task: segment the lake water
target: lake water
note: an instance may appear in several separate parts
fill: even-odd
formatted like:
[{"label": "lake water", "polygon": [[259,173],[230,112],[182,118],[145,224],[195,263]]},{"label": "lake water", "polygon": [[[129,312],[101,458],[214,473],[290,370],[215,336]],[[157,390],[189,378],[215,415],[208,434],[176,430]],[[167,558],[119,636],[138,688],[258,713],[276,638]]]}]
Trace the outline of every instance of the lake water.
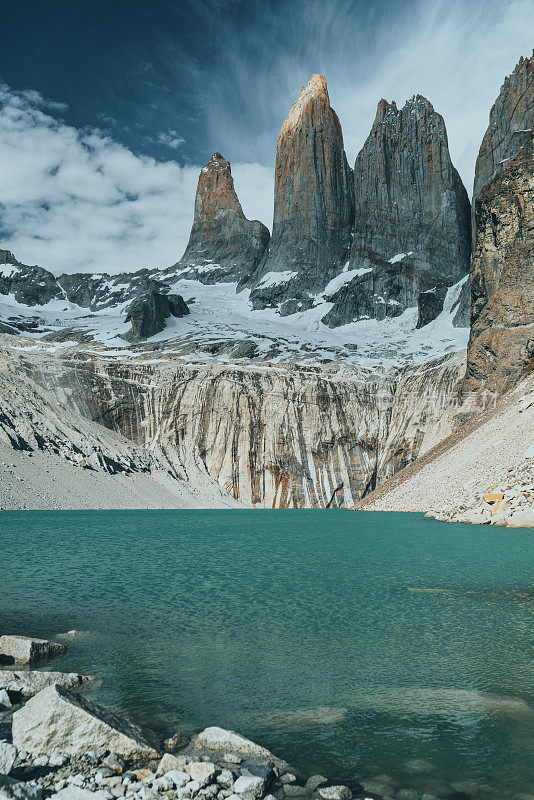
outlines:
[{"label": "lake water", "polygon": [[517,798],[534,792],[534,582],[534,531],[441,523],[414,515],[338,511],[224,511],[0,512],[0,631],[55,637],[71,628],[82,632],[68,640],[68,654],[52,663],[53,669],[96,673],[105,680],[91,696],[168,735],[179,729],[191,734],[213,723],[241,731],[304,770],[334,777],[367,779],[384,772],[400,785],[444,797],[460,791],[477,798]]}]

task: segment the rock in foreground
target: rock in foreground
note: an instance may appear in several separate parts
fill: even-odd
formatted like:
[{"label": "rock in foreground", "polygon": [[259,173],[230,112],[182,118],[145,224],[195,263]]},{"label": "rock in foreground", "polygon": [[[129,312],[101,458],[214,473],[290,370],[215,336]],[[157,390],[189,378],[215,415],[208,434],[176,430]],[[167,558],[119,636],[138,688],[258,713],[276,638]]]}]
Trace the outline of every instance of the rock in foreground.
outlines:
[{"label": "rock in foreground", "polygon": [[157,756],[157,752],[148,741],[140,728],[120,718],[112,712],[85,699],[73,692],[54,684],[44,689],[36,695],[21,709],[13,715],[13,744],[21,750],[49,754],[57,751],[70,754],[80,752],[110,750],[126,756],[136,755],[150,757]]},{"label": "rock in foreground", "polygon": [[194,748],[198,750],[208,750],[220,753],[232,753],[245,758],[253,758],[267,761],[280,762],[270,751],[235,732],[214,726],[205,729],[194,739]]},{"label": "rock in foreground", "polygon": [[46,640],[22,636],[8,635],[4,635],[0,637],[0,663],[31,663],[56,657],[65,653],[67,648],[64,645]]},{"label": "rock in foreground", "polygon": [[96,676],[81,675],[77,673],[68,673],[45,671],[22,671],[0,670],[0,689],[6,690],[9,695],[15,695],[15,702],[18,694],[23,699],[29,699],[48,686],[55,684],[68,689],[78,689],[90,682],[97,680]]}]

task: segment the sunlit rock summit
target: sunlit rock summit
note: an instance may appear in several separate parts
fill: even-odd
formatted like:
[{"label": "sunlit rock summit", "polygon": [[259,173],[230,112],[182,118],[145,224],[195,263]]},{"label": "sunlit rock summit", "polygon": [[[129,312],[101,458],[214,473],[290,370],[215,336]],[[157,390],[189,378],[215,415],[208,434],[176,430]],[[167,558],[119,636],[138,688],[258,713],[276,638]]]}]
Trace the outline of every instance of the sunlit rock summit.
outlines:
[{"label": "sunlit rock summit", "polygon": [[348,257],[353,220],[353,201],[352,178],[343,147],[343,139],[340,122],[330,103],[325,79],[316,73],[303,89],[300,96],[292,106],[279,134],[276,157],[273,231],[268,253],[248,283],[253,286],[251,300],[254,308],[278,307],[283,316],[314,305],[314,295],[322,290],[329,280],[341,270]]}]

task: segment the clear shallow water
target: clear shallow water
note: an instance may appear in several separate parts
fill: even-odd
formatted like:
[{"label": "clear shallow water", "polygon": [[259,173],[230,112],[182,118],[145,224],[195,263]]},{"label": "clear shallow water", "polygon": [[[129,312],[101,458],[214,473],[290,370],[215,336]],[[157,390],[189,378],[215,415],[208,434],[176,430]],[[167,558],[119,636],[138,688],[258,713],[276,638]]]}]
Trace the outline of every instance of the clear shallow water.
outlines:
[{"label": "clear shallow water", "polygon": [[441,523],[415,515],[334,511],[226,511],[52,512],[2,512],[0,516],[0,631],[54,636],[73,628],[85,632],[69,640],[68,655],[51,663],[54,669],[96,673],[105,679],[93,697],[169,735],[177,729],[192,733],[211,723],[240,730],[306,771],[349,778],[387,773],[402,785],[445,796],[456,781],[474,780],[485,789],[471,787],[471,796],[516,798],[534,790],[534,532]]}]

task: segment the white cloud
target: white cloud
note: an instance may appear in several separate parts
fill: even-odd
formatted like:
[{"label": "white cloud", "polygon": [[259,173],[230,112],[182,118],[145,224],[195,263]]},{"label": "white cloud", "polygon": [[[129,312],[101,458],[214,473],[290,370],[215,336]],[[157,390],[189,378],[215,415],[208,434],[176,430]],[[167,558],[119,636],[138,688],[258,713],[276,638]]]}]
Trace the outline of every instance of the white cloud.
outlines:
[{"label": "white cloud", "polygon": [[[118,272],[148,266],[165,267],[177,261],[184,251],[190,232],[199,166],[182,167],[173,161],[162,163],[148,157],[139,157],[99,130],[80,131],[51,116],[49,110],[63,110],[60,105],[47,103],[37,92],[14,92],[0,85],[0,172],[2,179],[0,194],[0,246],[12,250],[23,263],[39,264],[55,272],[100,271]],[[244,210],[270,222],[272,215],[267,197],[272,197],[272,179],[265,168],[254,164],[239,164],[235,166],[236,184],[241,192]]]},{"label": "white cloud", "polygon": [[163,144],[173,149],[177,149],[185,143],[185,139],[179,136],[176,130],[169,129],[167,132],[159,132],[157,139],[158,143]]}]

